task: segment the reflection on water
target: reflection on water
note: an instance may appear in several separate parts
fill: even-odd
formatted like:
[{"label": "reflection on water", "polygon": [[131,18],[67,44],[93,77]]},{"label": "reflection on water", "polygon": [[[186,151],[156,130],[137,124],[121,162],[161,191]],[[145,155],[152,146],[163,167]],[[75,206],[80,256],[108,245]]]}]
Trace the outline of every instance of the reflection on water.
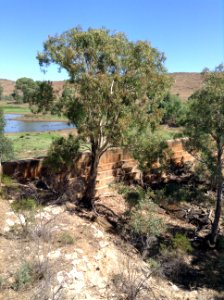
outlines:
[{"label": "reflection on water", "polygon": [[4,114],[4,116],[6,123],[4,130],[5,133],[26,132],[45,131],[50,131],[61,130],[71,128],[74,126],[69,125],[65,122],[48,122],[46,121],[42,122],[38,121],[32,122],[26,122],[18,120],[14,120],[14,118],[22,117],[24,115],[18,114]]}]

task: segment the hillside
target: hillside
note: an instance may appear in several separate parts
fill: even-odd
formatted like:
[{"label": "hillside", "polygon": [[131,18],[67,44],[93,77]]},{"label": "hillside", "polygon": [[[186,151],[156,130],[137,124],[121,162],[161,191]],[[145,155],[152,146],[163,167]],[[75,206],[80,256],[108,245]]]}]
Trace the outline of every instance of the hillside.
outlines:
[{"label": "hillside", "polygon": [[191,73],[180,72],[176,73],[171,73],[170,75],[174,80],[173,85],[171,89],[171,93],[178,95],[182,98],[180,99],[186,100],[198,89],[202,86],[202,81],[203,83],[202,77],[200,73]]},{"label": "hillside", "polygon": [[[19,213],[12,209],[17,197],[25,193],[34,192],[32,184],[24,186],[15,183],[10,187],[5,187],[4,191],[8,190],[7,200],[0,197],[0,242],[1,246],[0,265],[1,272],[0,291],[0,300],[41,300],[45,299],[60,300],[149,300],[153,299],[176,300],[196,300],[203,299],[214,300],[223,299],[223,291],[212,285],[217,278],[223,279],[217,269],[215,275],[210,268],[210,278],[206,282],[206,263],[218,264],[220,257],[214,254],[213,259],[207,254],[197,256],[193,253],[189,255],[169,249],[163,252],[163,261],[161,265],[154,257],[144,261],[138,250],[133,246],[133,242],[127,235],[123,236],[119,230],[119,222],[123,217],[127,209],[127,204],[122,196],[111,190],[107,195],[99,198],[96,206],[97,214],[81,210],[73,203],[67,202],[60,206],[50,205],[39,207],[37,211],[32,213],[32,218],[27,221],[31,214],[24,211]],[[157,213],[158,218],[162,217],[168,229],[165,240],[170,236],[173,230],[190,232],[196,229],[194,225],[187,223],[167,214],[162,208]],[[151,246],[159,251],[154,239]],[[202,258],[208,256],[207,260]]]},{"label": "hillside", "polygon": [[[174,80],[173,85],[170,91],[174,94],[178,94],[183,100],[187,100],[188,97],[194,92],[201,87],[202,83],[202,78],[200,73],[190,73],[181,72],[177,73],[171,73],[170,75]],[[4,95],[9,95],[13,92],[15,83],[14,81],[4,79],[0,79],[0,83],[3,87],[4,91]],[[53,85],[56,91],[59,91],[62,87],[64,83],[61,81],[55,81],[54,80]]]}]

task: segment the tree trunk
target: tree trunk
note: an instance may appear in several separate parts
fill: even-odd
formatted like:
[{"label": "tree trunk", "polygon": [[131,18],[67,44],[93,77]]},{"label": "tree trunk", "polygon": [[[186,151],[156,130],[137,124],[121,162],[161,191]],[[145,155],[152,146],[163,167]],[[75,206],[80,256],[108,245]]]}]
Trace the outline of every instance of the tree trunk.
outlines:
[{"label": "tree trunk", "polygon": [[97,152],[99,152],[94,148],[96,147],[92,147],[92,153],[90,171],[88,176],[86,189],[82,200],[83,202],[83,204],[86,208],[91,210],[93,208],[94,200],[96,192],[96,181],[98,168],[100,156]]},{"label": "tree trunk", "polygon": [[221,142],[218,142],[217,145],[218,150],[217,157],[217,188],[216,205],[214,221],[213,222],[210,237],[210,242],[213,247],[216,244],[217,236],[219,228],[219,223],[221,214],[222,200],[222,192],[223,184],[222,165],[222,157],[223,151]]}]

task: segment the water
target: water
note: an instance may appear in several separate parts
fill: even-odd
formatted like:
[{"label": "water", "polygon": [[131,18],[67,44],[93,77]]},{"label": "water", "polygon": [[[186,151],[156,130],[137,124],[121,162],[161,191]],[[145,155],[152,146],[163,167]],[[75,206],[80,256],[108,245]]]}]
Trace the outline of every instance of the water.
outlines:
[{"label": "water", "polygon": [[48,122],[46,121],[42,122],[38,121],[32,122],[25,122],[21,120],[14,120],[14,118],[24,117],[20,114],[4,114],[4,116],[6,123],[4,130],[5,133],[26,132],[52,131],[61,130],[65,129],[72,128],[74,127],[70,125],[69,125],[65,122],[59,122],[61,121],[53,122]]}]

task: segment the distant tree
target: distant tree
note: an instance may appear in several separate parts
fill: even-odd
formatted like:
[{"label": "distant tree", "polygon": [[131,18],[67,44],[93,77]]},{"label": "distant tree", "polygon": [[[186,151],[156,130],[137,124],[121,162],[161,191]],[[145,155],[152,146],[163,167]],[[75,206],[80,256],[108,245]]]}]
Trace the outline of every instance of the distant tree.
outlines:
[{"label": "distant tree", "polygon": [[160,119],[161,115],[159,104],[169,84],[169,80],[163,65],[164,55],[156,49],[151,47],[149,43],[141,41],[135,42],[129,42],[123,33],[112,33],[105,29],[89,29],[85,32],[80,28],[74,28],[58,36],[48,38],[44,45],[44,50],[37,57],[42,67],[55,63],[62,69],[66,70],[70,77],[70,81],[59,102],[55,103],[54,108],[63,113],[77,128],[80,138],[88,144],[91,155],[91,164],[85,192],[83,199],[83,203],[86,207],[91,209],[94,204],[96,180],[99,161],[104,152],[110,147],[120,145],[125,142],[129,132],[139,133],[148,127],[153,127]]},{"label": "distant tree", "polygon": [[14,99],[18,102],[23,101],[21,102],[27,103],[32,100],[33,94],[34,94],[37,87],[37,85],[35,81],[30,78],[22,77],[24,78],[20,78],[16,81],[14,93]]},{"label": "distant tree", "polygon": [[2,168],[2,161],[8,159],[12,158],[13,156],[13,151],[12,144],[10,140],[4,136],[4,128],[5,124],[4,117],[2,109],[0,109],[0,188],[1,186]]},{"label": "distant tree", "polygon": [[[54,97],[54,93],[53,89],[52,82],[48,81],[36,81],[35,84],[36,88],[32,91],[32,96],[30,93],[30,96],[27,102],[28,102],[30,106],[33,113],[37,113],[41,112],[46,113],[52,109],[53,105]],[[38,105],[35,104],[38,103]]]},{"label": "distant tree", "polygon": [[161,104],[161,106],[164,110],[164,114],[162,120],[163,123],[168,125],[171,126],[183,126],[185,122],[186,118],[187,104],[182,101],[177,95],[173,95],[169,93],[164,97],[164,98]]},{"label": "distant tree", "polygon": [[187,116],[186,133],[189,137],[188,148],[192,150],[196,149],[199,153],[200,161],[204,163],[209,171],[210,171],[211,179],[214,183],[216,188],[216,200],[215,215],[210,236],[209,237],[211,244],[215,244],[218,232],[223,198],[222,192],[224,180],[223,173],[223,166],[224,162],[223,158],[224,142],[224,68],[220,66],[214,70],[216,71],[211,71],[204,73],[205,78],[203,87],[192,95],[189,100],[190,104],[189,111]]},{"label": "distant tree", "polygon": [[2,85],[0,83],[0,100],[3,100],[3,92],[4,90]]}]

